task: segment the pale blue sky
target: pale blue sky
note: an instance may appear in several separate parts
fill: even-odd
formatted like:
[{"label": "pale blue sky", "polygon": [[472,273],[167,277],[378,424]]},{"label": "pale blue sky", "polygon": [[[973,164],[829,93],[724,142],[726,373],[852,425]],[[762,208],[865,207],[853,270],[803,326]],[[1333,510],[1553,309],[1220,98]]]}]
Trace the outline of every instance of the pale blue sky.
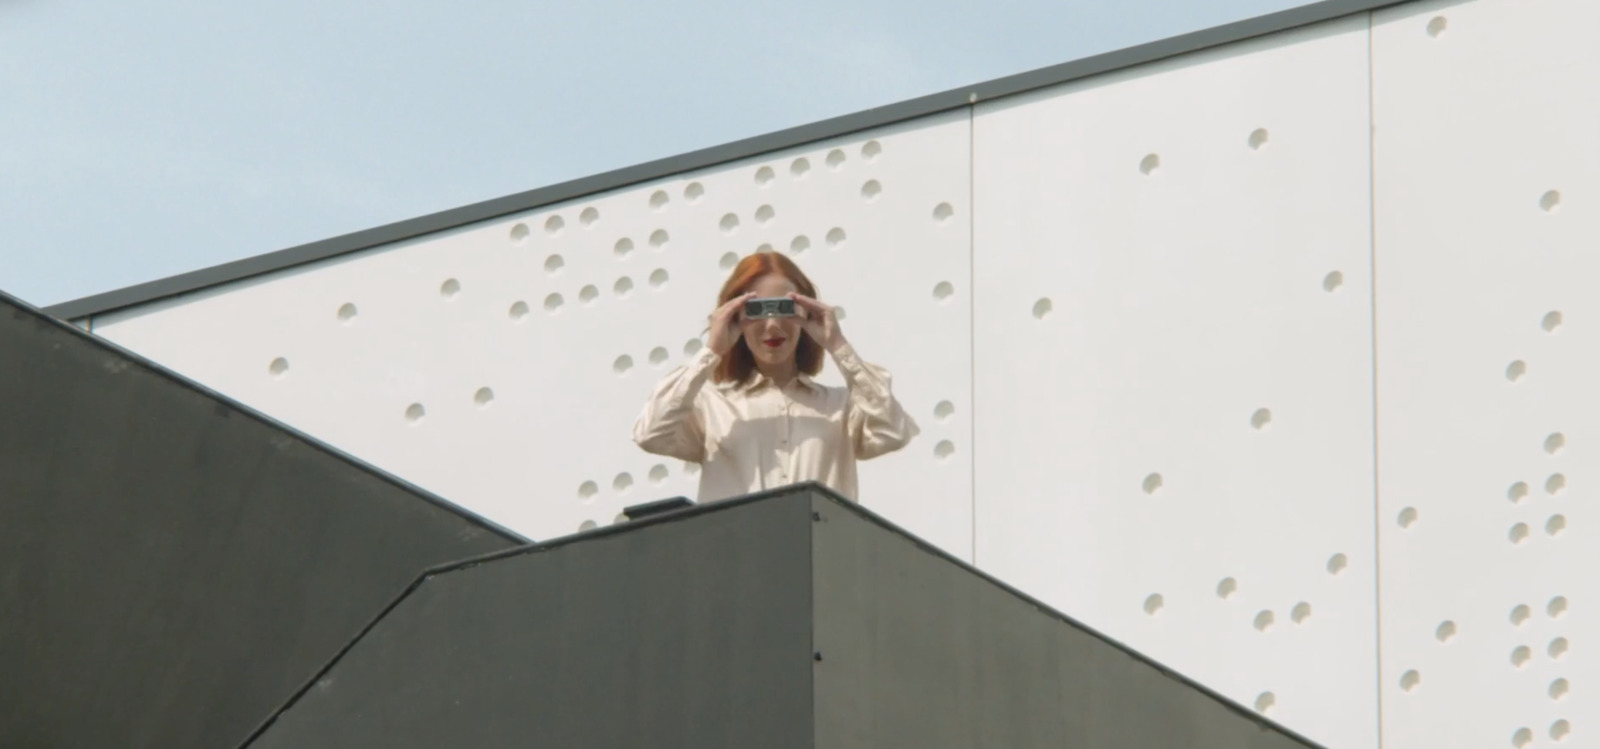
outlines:
[{"label": "pale blue sky", "polygon": [[1304,4],[1303,0],[999,0],[932,3],[898,0],[823,0],[807,3],[701,0],[685,3],[476,0],[431,3],[364,0],[132,0],[0,0],[0,289],[42,306],[249,256]]}]

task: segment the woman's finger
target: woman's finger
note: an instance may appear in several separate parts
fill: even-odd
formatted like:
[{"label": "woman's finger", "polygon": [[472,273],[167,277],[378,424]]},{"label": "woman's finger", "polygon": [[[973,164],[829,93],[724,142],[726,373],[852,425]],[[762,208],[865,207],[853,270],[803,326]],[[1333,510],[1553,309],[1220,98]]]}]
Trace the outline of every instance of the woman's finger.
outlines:
[{"label": "woman's finger", "polygon": [[821,314],[825,313],[831,308],[817,300],[796,292],[790,292],[789,297],[808,310]]},{"label": "woman's finger", "polygon": [[731,299],[716,310],[714,314],[715,317],[730,318],[743,304],[746,301],[753,296],[753,293],[747,293]]}]

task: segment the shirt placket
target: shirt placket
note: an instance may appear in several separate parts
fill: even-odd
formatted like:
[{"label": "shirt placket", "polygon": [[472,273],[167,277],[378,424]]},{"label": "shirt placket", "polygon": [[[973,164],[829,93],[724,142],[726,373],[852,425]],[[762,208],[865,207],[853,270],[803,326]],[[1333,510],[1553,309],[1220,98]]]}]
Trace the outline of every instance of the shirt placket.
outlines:
[{"label": "shirt placket", "polygon": [[782,484],[787,484],[791,482],[792,468],[791,454],[793,441],[793,425],[792,420],[794,404],[787,390],[779,390],[781,417],[780,422],[781,426],[780,443],[778,452],[779,470],[779,479]]}]

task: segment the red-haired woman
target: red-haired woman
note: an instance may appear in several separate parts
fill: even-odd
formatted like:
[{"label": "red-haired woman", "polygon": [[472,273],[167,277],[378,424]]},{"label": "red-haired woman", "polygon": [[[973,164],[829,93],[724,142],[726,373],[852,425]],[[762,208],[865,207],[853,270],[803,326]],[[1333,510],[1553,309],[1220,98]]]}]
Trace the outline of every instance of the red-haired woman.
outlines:
[{"label": "red-haired woman", "polygon": [[[815,287],[787,256],[764,251],[743,258],[722,287],[710,325],[707,343],[688,364],[671,372],[657,386],[634,426],[634,441],[646,451],[702,465],[698,501],[709,502],[809,480],[817,480],[847,498],[857,500],[857,462],[903,448],[920,430],[892,394],[890,373],[861,359],[842,335],[833,308],[818,301]],[[795,316],[746,318],[745,301],[757,298],[793,299]],[[843,388],[825,387],[810,379],[820,371],[824,352],[830,353],[848,385]]]}]

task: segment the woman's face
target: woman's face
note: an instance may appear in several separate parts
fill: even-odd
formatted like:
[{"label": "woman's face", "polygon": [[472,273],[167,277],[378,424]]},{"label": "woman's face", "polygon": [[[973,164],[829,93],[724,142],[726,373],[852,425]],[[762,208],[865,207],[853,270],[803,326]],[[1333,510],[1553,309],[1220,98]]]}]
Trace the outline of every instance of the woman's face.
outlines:
[{"label": "woman's face", "polygon": [[[743,338],[758,364],[781,364],[792,359],[802,333],[802,317],[790,317],[745,319],[741,312],[741,330]],[[759,278],[746,290],[759,298],[784,297],[797,290],[791,281],[779,274],[768,274]],[[805,314],[797,305],[797,314]]]}]

